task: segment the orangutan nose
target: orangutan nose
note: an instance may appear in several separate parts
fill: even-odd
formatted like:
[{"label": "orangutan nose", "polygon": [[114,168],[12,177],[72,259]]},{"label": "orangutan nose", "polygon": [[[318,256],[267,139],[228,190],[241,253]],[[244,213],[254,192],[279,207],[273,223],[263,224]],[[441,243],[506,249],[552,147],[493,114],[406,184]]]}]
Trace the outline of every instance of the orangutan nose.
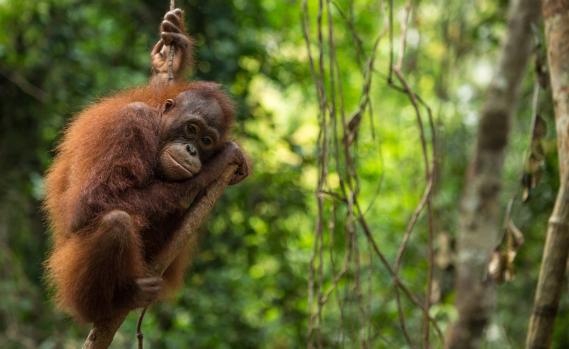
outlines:
[{"label": "orangutan nose", "polygon": [[191,144],[187,144],[186,146],[186,150],[191,154],[189,155],[196,156],[197,154],[197,150],[194,145]]}]

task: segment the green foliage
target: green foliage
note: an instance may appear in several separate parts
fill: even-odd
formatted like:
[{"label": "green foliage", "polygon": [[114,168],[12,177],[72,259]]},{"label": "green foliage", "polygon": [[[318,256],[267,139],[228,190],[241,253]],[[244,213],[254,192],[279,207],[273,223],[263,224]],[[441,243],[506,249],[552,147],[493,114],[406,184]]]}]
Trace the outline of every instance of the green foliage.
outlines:
[{"label": "green foliage", "polygon": [[[196,68],[191,78],[220,81],[236,99],[239,110],[235,136],[253,159],[253,175],[243,183],[229,189],[204,228],[200,251],[188,274],[185,288],[170,302],[153,306],[143,325],[149,348],[296,348],[305,346],[309,312],[307,301],[308,270],[314,243],[316,179],[317,101],[300,24],[300,1],[236,0],[179,0],[177,5],[185,9],[188,30],[196,40]],[[88,328],[75,325],[53,308],[42,275],[42,263],[50,244],[41,209],[42,179],[66,121],[90,102],[120,89],[144,83],[149,75],[148,53],[157,37],[157,28],[168,2],[147,0],[87,2],[70,0],[0,1],[0,98],[0,348],[45,348],[78,347]],[[440,174],[434,201],[437,234],[456,235],[459,199],[476,128],[476,118],[504,28],[505,1],[452,2],[437,0],[414,5],[403,69],[413,87],[434,110],[439,137]],[[386,32],[379,45],[371,93],[374,115],[365,114],[358,143],[357,169],[361,183],[361,200],[375,237],[392,263],[408,220],[423,191],[423,170],[415,115],[406,97],[388,86],[389,43]],[[518,275],[514,281],[499,288],[497,314],[487,337],[488,348],[517,348],[523,345],[540,259],[546,222],[554,199],[558,180],[550,98],[543,97],[542,115],[548,120],[550,131],[545,142],[546,167],[544,177],[527,205],[515,205],[513,216],[527,238],[516,261]],[[335,292],[324,315],[323,340],[327,347],[358,347],[356,329],[368,326],[374,348],[404,348],[391,278],[363,248],[361,277],[372,292],[367,296],[369,318],[364,324],[351,293]],[[346,1],[335,1],[336,43],[347,112],[357,108],[364,79],[362,70],[377,34],[386,28],[386,8],[375,1]],[[523,90],[519,112],[514,122],[504,178],[504,203],[518,192],[524,152],[528,145],[533,78],[528,78]],[[427,232],[425,219],[421,217],[404,259],[401,275],[412,291],[422,298],[426,282]],[[440,298],[431,311],[444,328],[453,315],[452,271],[436,269],[435,276],[440,282]],[[569,346],[567,331],[569,303],[564,299],[557,324],[556,345],[560,348]],[[133,348],[136,317],[133,313],[116,338],[116,348]],[[405,300],[404,308],[412,335],[421,333],[421,311]],[[340,257],[347,247],[340,225],[333,230],[333,251]],[[338,283],[341,290],[351,290],[357,275],[351,272]],[[317,1],[310,0],[311,34],[315,33]],[[345,19],[353,5],[353,27],[363,40],[359,43]],[[400,14],[395,13],[395,38],[400,37]],[[394,1],[398,10],[404,7],[403,1]],[[334,164],[331,177],[338,178]]]}]

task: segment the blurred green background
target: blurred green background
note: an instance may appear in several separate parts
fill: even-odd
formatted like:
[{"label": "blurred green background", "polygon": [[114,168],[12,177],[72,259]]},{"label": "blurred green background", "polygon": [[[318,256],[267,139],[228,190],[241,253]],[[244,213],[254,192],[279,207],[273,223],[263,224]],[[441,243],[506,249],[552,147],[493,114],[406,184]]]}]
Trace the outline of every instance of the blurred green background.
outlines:
[{"label": "blurred green background", "polygon": [[[197,63],[192,79],[220,81],[237,101],[239,112],[234,134],[253,160],[253,176],[227,191],[208,221],[198,254],[187,276],[186,286],[172,302],[152,306],[143,325],[148,348],[305,348],[309,316],[308,299],[309,264],[313,254],[316,211],[318,104],[301,26],[302,2],[293,0],[177,0],[177,5],[185,10],[188,32],[195,38]],[[42,178],[66,122],[89,103],[114,91],[145,83],[150,75],[149,52],[157,37],[157,29],[169,1],[105,0],[94,2],[66,0],[0,1],[0,348],[78,348],[88,330],[55,310],[43,281],[42,263],[50,244],[41,205],[43,194]],[[440,172],[434,198],[436,253],[435,283],[437,290],[431,312],[443,329],[454,319],[452,253],[447,252],[457,231],[458,204],[484,90],[489,81],[504,31],[507,2],[485,0],[463,1],[412,1],[403,70],[413,87],[433,109],[439,139],[438,148]],[[378,46],[370,98],[374,109],[364,115],[357,145],[357,166],[360,182],[359,197],[376,240],[392,263],[405,227],[422,193],[424,184],[420,142],[413,109],[405,96],[388,87],[389,42],[386,35]],[[322,313],[321,338],[324,348],[404,348],[390,275],[374,259],[363,237],[358,237],[358,265],[342,279]],[[524,341],[541,255],[545,229],[557,187],[557,165],[550,98],[546,92],[539,109],[551,128],[545,142],[546,163],[543,178],[528,204],[514,204],[513,218],[527,238],[516,260],[517,275],[514,281],[499,287],[496,314],[486,333],[486,348],[520,348]],[[364,68],[378,33],[386,32],[387,1],[340,0],[332,2],[337,54],[347,113],[353,112],[360,102]],[[513,126],[504,179],[503,204],[518,193],[524,153],[528,147],[534,77],[530,70],[525,81]],[[427,232],[425,218],[421,217],[412,237],[400,274],[412,291],[423,296],[427,266]],[[556,327],[555,348],[569,348],[569,306],[565,292]],[[115,339],[115,348],[134,348],[136,315],[131,315]],[[422,314],[413,304],[403,301],[409,328],[418,343]],[[309,0],[310,40],[316,42],[317,0]],[[395,0],[395,36],[399,35],[406,2]],[[330,243],[327,256],[343,255],[343,243]],[[329,286],[334,265],[325,264],[325,282]],[[433,334],[432,347],[442,346]]]}]

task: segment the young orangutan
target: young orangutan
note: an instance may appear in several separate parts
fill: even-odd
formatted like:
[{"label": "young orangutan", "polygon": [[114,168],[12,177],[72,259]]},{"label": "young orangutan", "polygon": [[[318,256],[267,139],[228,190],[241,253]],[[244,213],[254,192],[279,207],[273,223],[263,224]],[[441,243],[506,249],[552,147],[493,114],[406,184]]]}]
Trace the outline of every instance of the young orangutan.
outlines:
[{"label": "young orangutan", "polygon": [[[182,83],[183,70],[190,65],[191,42],[184,30],[182,12],[178,9],[167,13],[161,25],[161,38],[152,51],[153,77],[149,85],[120,93],[102,100],[83,111],[73,120],[67,129],[46,179],[46,208],[53,231],[54,245],[47,262],[48,278],[55,287],[57,305],[82,322],[99,322],[119,312],[147,305],[163,293],[162,277],[146,277],[146,265],[165,245],[174,231],[180,224],[188,207],[201,192],[218,177],[228,165],[237,164],[239,168],[231,183],[238,183],[248,175],[248,166],[239,147],[226,139],[234,117],[232,102],[217,84],[209,82]],[[163,275],[166,290],[180,285],[188,256],[179,256]],[[174,82],[167,83],[167,54],[171,44],[174,48]]]}]

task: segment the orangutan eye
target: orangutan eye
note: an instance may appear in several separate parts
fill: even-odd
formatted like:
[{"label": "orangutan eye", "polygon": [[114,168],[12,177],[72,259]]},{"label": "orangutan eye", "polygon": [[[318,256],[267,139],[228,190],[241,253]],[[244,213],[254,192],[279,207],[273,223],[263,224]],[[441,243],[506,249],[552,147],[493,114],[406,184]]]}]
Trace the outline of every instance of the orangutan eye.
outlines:
[{"label": "orangutan eye", "polygon": [[185,128],[186,134],[189,135],[195,135],[199,132],[198,131],[197,127],[193,124],[187,124]]},{"label": "orangutan eye", "polygon": [[202,144],[206,146],[208,146],[212,144],[212,139],[208,136],[204,137],[202,137],[201,140]]}]

